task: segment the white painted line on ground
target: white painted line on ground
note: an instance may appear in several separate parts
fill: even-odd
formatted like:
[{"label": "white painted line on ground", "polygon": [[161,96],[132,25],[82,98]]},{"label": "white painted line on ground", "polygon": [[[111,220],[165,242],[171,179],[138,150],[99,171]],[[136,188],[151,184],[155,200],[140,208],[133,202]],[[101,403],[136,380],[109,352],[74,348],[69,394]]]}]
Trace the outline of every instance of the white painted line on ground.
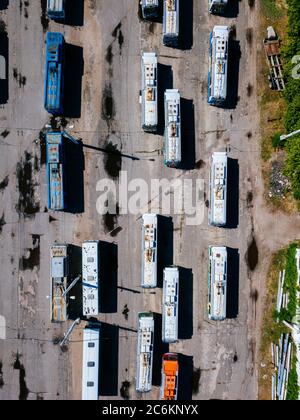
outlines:
[{"label": "white painted line on ground", "polygon": [[0,315],[0,339],[5,340],[6,338],[6,320],[4,316]]}]

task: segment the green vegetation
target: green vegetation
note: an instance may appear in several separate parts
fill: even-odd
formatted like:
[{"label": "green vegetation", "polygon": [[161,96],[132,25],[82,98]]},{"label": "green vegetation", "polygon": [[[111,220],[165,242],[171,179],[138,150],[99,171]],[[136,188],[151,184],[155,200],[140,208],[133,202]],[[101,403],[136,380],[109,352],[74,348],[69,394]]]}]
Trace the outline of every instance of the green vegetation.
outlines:
[{"label": "green vegetation", "polygon": [[[268,294],[266,299],[264,315],[264,325],[262,335],[261,346],[260,350],[261,356],[261,360],[264,366],[259,370],[259,399],[268,400],[270,397],[271,378],[274,371],[274,366],[271,357],[270,347],[271,343],[278,344],[282,334],[287,334],[291,332],[289,328],[282,322],[284,320],[291,321],[296,312],[297,270],[295,255],[296,249],[300,247],[300,241],[293,243],[287,248],[281,250],[274,255],[270,267],[268,275]],[[278,279],[279,273],[284,270],[286,271],[284,288],[284,292],[289,291],[290,295],[289,297],[290,301],[287,310],[283,311],[279,314],[273,309],[276,305],[278,288]],[[298,386],[298,379],[296,367],[296,356],[295,347],[293,347],[293,355],[287,389],[287,400],[297,400],[299,391]]]},{"label": "green vegetation", "polygon": [[[300,78],[296,79],[292,77],[292,71],[296,64],[292,63],[293,56],[300,55],[300,4],[299,0],[287,0],[288,10],[288,28],[287,39],[284,47],[283,48],[283,53],[286,63],[284,70],[286,81],[286,88],[284,92],[284,96],[287,104],[287,110],[284,119],[285,127],[288,134],[300,128],[300,98],[299,94],[300,88]],[[285,144],[285,148],[287,155],[285,171],[285,174],[290,178],[295,199],[300,201],[300,136],[289,139]]]},{"label": "green vegetation", "polygon": [[[296,356],[293,356],[292,360],[292,364],[289,376],[288,384],[287,389],[287,395],[286,399],[289,400],[298,400],[299,391],[298,382],[298,378],[296,366],[297,361]],[[295,347],[294,345],[293,353],[295,354]]]},{"label": "green vegetation", "polygon": [[[289,246],[285,257],[286,261],[285,266],[286,273],[285,274],[284,292],[289,292],[289,301],[287,309],[282,309],[280,314],[274,314],[274,316],[278,316],[279,320],[281,321],[285,320],[291,323],[296,314],[296,311],[299,304],[297,300],[297,277],[296,254],[296,250],[300,245],[300,241]],[[293,352],[292,364],[289,376],[288,384],[287,389],[287,400],[298,400],[299,391],[298,383],[298,379],[296,367],[297,360],[295,354],[295,346]],[[276,338],[274,334],[274,342],[278,342],[278,336],[280,329],[280,326],[284,325],[280,322],[276,328]]]},{"label": "green vegetation", "polygon": [[275,20],[281,17],[283,13],[283,11],[279,8],[276,0],[262,0],[262,4],[263,10],[265,14],[269,19],[273,19]]},{"label": "green vegetation", "polygon": [[296,254],[296,248],[300,246],[300,244],[291,244],[286,253],[286,258],[285,273],[284,292],[289,294],[289,301],[287,309],[282,309],[278,316],[281,321],[285,320],[291,323],[294,317],[295,317],[298,304],[297,299],[297,273],[296,258],[295,260]]},{"label": "green vegetation", "polygon": [[280,133],[276,133],[273,137],[272,140],[272,144],[274,148],[280,148],[281,146],[280,138],[281,134]]},{"label": "green vegetation", "polygon": [[277,252],[273,258],[269,274],[269,285],[268,287],[269,291],[267,301],[267,306],[268,308],[265,314],[264,324],[265,326],[263,331],[262,348],[262,352],[269,352],[271,342],[278,342],[282,333],[288,332],[287,328],[281,323],[276,322],[279,314],[274,310],[274,306],[276,301],[278,282],[278,278],[279,272],[285,269],[286,260],[286,256],[287,250],[281,250]]},{"label": "green vegetation", "polygon": [[286,151],[287,153],[285,167],[284,171],[285,175],[289,177],[292,186],[294,197],[298,200],[300,200],[300,137],[295,137],[289,139],[285,144]]}]

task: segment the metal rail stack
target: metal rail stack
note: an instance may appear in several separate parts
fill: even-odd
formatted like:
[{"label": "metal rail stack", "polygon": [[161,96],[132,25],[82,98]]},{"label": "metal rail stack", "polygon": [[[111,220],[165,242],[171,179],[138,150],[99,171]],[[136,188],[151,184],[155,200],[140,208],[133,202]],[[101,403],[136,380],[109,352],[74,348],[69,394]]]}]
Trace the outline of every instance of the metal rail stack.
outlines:
[{"label": "metal rail stack", "polygon": [[285,84],[283,74],[283,67],[281,62],[280,53],[280,41],[277,35],[272,27],[268,27],[267,31],[268,33],[267,37],[264,41],[264,47],[270,71],[269,78],[271,88],[278,91],[281,91],[285,89]]}]

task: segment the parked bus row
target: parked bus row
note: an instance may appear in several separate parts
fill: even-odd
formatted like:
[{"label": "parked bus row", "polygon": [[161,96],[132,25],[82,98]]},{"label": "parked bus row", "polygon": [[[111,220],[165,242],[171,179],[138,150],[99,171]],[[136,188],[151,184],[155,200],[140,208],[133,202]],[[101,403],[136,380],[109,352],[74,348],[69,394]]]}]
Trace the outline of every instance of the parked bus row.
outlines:
[{"label": "parked bus row", "polygon": [[[227,95],[228,63],[229,29],[227,26],[215,26],[210,36],[210,53],[208,77],[208,104],[215,106],[222,106],[226,103]],[[141,122],[142,128],[145,132],[156,133],[158,129],[158,60],[155,52],[143,52],[141,60],[141,73],[142,77],[141,86]],[[182,144],[181,121],[181,98],[179,90],[175,89],[167,89],[164,93],[164,110],[165,118],[164,141],[164,162],[166,166],[173,167],[179,167],[182,161]]]},{"label": "parked bus row", "polygon": [[[83,330],[83,346],[82,369],[82,400],[98,400],[100,390],[99,387],[100,364],[101,344],[101,325],[97,326],[89,326]],[[153,353],[154,335],[154,321],[153,314],[149,313],[140,313],[138,316],[138,363],[139,369],[137,375],[137,384],[142,392],[150,390],[148,384],[152,384]],[[161,400],[177,400],[179,366],[178,355],[175,353],[167,353],[162,356],[161,389]]]},{"label": "parked bus row", "polygon": [[[82,273],[75,279],[70,278],[70,258],[68,245],[53,245],[50,250],[51,262],[51,322],[65,322],[68,318],[69,293],[78,280],[82,279],[82,317],[97,317],[100,311],[101,276],[100,269],[100,241],[87,241],[82,244]],[[46,55],[44,107],[51,115],[64,115],[64,89],[65,43],[62,33],[48,32],[46,36]],[[208,77],[208,104],[221,107],[226,103],[227,92],[229,28],[225,26],[215,26],[210,36],[210,55]],[[46,137],[47,163],[48,207],[54,211],[65,210],[68,206],[68,197],[66,193],[65,176],[66,156],[64,152],[64,133],[48,133]],[[208,284],[208,318],[214,321],[226,320],[227,284],[227,271],[228,259],[226,247],[209,246]],[[180,91],[176,89],[167,89],[164,93],[165,130],[164,137],[164,161],[166,166],[178,168],[182,162],[181,103]],[[152,380],[155,322],[154,315],[150,312],[139,312],[138,317],[136,376],[136,391],[141,392],[149,392],[152,388]],[[142,78],[141,101],[143,130],[147,132],[158,132],[158,60],[155,52],[143,52],[141,62]],[[210,196],[209,223],[214,226],[227,226],[227,194],[228,160],[227,153],[219,153],[212,154],[210,178]],[[178,320],[180,271],[177,266],[164,267],[163,274],[162,324],[161,338],[164,343],[176,343],[178,339]],[[101,327],[95,327],[91,324],[83,333],[82,386],[82,399],[99,399],[99,355],[101,351]],[[142,263],[141,288],[156,288],[158,283],[158,214],[144,214],[142,221]],[[163,0],[163,44],[169,47],[178,47],[180,32],[180,0]],[[179,362],[177,353],[167,353],[163,355],[162,368],[161,398],[167,400],[176,400],[178,393]],[[62,21],[65,17],[65,0],[48,0],[47,5],[48,17]],[[144,18],[151,19],[158,17],[159,11],[159,0],[140,0]],[[227,4],[227,0],[209,0],[209,12],[214,13],[223,13]]]}]

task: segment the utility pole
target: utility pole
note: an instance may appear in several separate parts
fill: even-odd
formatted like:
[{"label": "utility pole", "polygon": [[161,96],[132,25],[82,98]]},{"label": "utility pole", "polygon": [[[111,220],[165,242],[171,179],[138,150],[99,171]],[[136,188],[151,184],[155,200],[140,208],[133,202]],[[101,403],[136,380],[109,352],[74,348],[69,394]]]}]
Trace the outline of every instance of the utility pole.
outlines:
[{"label": "utility pole", "polygon": [[300,134],[300,129],[298,130],[297,130],[289,134],[285,135],[281,135],[280,137],[280,141],[283,141],[295,136],[298,134]]}]

